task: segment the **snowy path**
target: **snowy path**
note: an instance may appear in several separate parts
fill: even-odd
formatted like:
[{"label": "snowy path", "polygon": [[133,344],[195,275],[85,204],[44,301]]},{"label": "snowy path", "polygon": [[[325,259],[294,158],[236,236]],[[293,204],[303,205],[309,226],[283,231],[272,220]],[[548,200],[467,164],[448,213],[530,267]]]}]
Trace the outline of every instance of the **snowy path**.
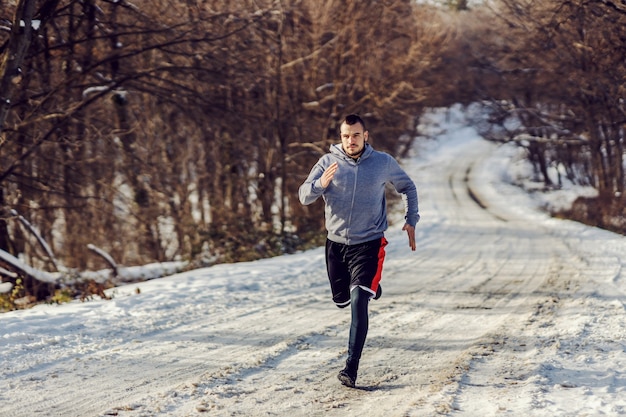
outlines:
[{"label": "snowy path", "polygon": [[384,297],[371,303],[370,329],[356,390],[342,387],[335,377],[345,360],[349,311],[336,309],[330,302],[321,249],[247,264],[222,265],[116,290],[114,300],[43,307],[0,315],[0,415],[5,416],[238,416],[434,416],[533,416],[626,415],[624,295],[623,269],[626,244],[623,237],[568,222],[553,220],[529,208],[526,195],[493,179],[507,160],[499,148],[480,139],[468,129],[405,165],[419,187],[422,221],[417,228],[419,251],[412,253],[398,224],[391,226],[383,281]]}]

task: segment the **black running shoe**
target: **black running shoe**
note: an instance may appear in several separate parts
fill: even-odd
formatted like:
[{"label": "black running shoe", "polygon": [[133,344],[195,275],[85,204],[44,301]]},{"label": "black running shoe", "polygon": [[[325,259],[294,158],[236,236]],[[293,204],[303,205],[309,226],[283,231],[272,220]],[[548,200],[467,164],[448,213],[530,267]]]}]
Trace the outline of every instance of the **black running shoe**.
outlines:
[{"label": "black running shoe", "polygon": [[338,375],[338,378],[341,383],[345,386],[347,386],[353,388],[355,387],[356,375],[352,376],[345,368],[344,370],[340,371]]},{"label": "black running shoe", "polygon": [[382,287],[379,285],[377,289],[376,294],[374,297],[374,300],[376,300],[380,298],[382,294]]}]

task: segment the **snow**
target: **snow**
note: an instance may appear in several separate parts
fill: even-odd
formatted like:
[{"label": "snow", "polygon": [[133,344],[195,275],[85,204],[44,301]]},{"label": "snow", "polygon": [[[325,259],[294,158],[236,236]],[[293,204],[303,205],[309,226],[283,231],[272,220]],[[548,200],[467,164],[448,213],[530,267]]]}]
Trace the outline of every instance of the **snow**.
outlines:
[{"label": "snow", "polygon": [[[382,284],[383,297],[370,303],[370,329],[355,390],[341,386],[336,377],[345,360],[350,311],[335,308],[330,299],[322,248],[254,262],[215,266],[109,290],[114,299],[41,306],[0,315],[0,408],[3,416],[272,416],[617,416],[626,414],[625,328],[624,237],[569,221],[550,218],[542,209],[551,195],[527,192],[510,183],[521,171],[514,147],[485,142],[465,123],[460,111],[434,112],[420,129],[437,139],[416,141],[411,157],[402,162],[418,186],[422,219],[416,229],[419,250],[411,253],[398,211],[393,212]],[[579,190],[559,190],[570,201]]]},{"label": "snow", "polygon": [[[0,294],[6,293],[10,292],[13,288],[13,284],[9,282],[4,282],[0,283]],[[9,276],[16,276],[16,274],[15,274],[10,271],[5,270],[4,268],[0,268],[0,272]]]}]

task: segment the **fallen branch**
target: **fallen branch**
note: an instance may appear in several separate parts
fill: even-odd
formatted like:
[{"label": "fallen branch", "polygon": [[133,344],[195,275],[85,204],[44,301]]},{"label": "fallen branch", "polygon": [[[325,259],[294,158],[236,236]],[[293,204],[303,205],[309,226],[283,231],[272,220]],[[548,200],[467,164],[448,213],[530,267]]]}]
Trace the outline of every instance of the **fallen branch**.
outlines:
[{"label": "fallen branch", "polygon": [[106,252],[100,248],[92,244],[87,244],[87,248],[104,259],[111,267],[113,271],[113,277],[117,277],[119,274],[119,272],[117,264],[113,258]]},{"label": "fallen branch", "polygon": [[17,217],[20,222],[33,234],[43,249],[46,253],[52,263],[54,267],[55,271],[59,271],[58,265],[51,249],[47,243],[35,228],[21,215],[15,210],[11,209],[10,211],[11,215]]},{"label": "fallen branch", "polygon": [[54,284],[58,282],[58,274],[53,274],[33,268],[25,264],[20,260],[12,255],[0,249],[0,261],[2,261],[9,265],[9,266],[25,275],[29,276],[39,281],[46,283]]}]

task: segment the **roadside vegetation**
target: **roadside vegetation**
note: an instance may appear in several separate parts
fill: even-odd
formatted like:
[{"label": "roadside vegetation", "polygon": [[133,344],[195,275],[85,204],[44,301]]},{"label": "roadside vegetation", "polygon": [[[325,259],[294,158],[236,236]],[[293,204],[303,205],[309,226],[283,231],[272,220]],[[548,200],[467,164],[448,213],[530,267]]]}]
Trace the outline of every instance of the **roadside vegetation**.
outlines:
[{"label": "roadside vegetation", "polygon": [[[429,108],[482,103],[489,117],[480,132],[491,141],[514,141],[525,149],[546,189],[559,187],[561,179],[596,188],[599,197],[580,199],[563,216],[625,234],[624,162],[626,5],[610,0],[565,1],[495,0],[473,5],[465,1],[416,2],[410,0],[366,1],[353,5],[337,0],[239,0],[235,2],[184,0],[0,0],[0,277],[0,310],[10,310],[43,301],[55,302],[104,294],[103,289],[137,278],[121,265],[163,264],[163,271],[176,271],[218,263],[244,261],[288,253],[320,244],[324,237],[319,205],[304,207],[297,202],[297,189],[312,165],[336,138],[337,125],[345,113],[360,113],[368,124],[375,147],[401,157],[410,149],[421,114]],[[561,175],[556,180],[547,173],[551,167]]]}]

